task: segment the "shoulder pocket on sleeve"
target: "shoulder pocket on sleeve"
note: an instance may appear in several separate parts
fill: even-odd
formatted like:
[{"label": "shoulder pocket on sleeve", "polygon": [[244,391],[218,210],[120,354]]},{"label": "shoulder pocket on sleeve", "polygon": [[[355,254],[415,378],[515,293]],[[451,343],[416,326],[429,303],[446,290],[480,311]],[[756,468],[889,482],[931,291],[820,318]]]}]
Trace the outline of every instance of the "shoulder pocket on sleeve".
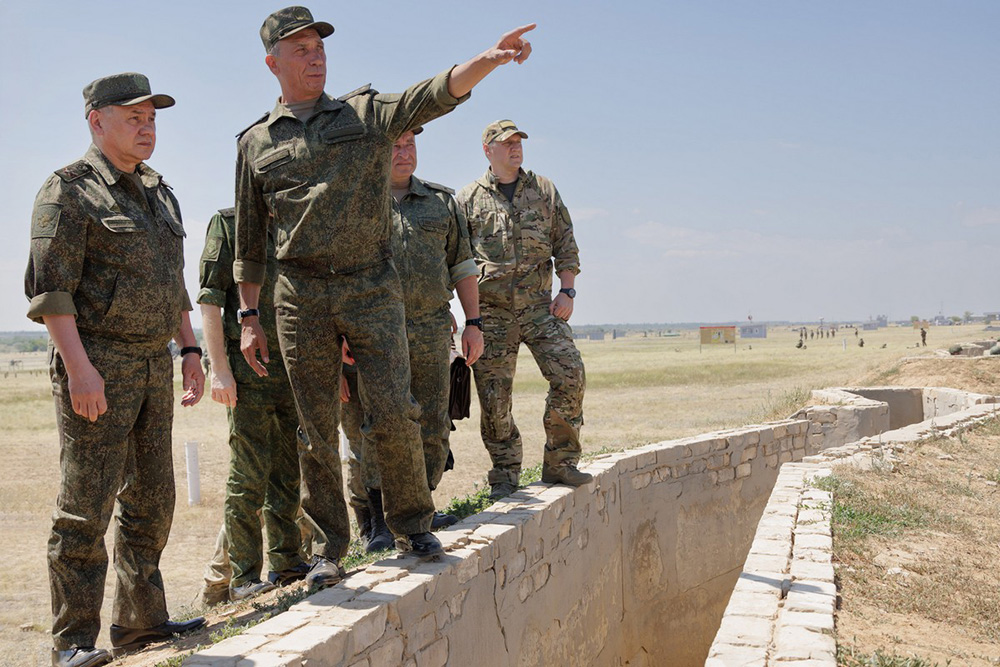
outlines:
[{"label": "shoulder pocket on sleeve", "polygon": [[54,203],[36,205],[32,216],[31,235],[33,239],[44,238],[53,238],[55,237],[61,215],[62,204]]},{"label": "shoulder pocket on sleeve", "polygon": [[205,246],[202,257],[202,261],[209,261],[213,262],[218,261],[221,253],[223,239],[215,236],[207,236]]}]

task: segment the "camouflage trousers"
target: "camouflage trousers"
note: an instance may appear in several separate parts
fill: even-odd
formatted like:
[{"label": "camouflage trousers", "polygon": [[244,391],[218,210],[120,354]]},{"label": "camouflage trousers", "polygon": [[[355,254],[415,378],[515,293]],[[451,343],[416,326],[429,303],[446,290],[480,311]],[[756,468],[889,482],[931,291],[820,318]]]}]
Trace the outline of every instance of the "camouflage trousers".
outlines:
[{"label": "camouflage trousers", "polygon": [[[439,484],[443,474],[449,451],[450,422],[448,412],[450,381],[450,320],[447,315],[438,313],[420,320],[406,320],[410,367],[410,392],[421,408],[419,419],[428,486],[432,491]],[[356,496],[366,488],[381,489],[377,466],[364,463],[370,444],[365,437],[363,443],[353,439],[348,423],[363,415],[366,382],[355,374],[347,373],[348,383],[354,382],[351,392],[351,402],[342,405],[345,428],[351,447],[351,456],[348,469],[348,485],[354,506]]]},{"label": "camouflage trousers", "polygon": [[581,450],[579,434],[583,421],[582,407],[585,388],[585,373],[581,357],[573,342],[568,322],[549,314],[547,302],[515,311],[484,304],[482,308],[485,347],[483,355],[473,366],[481,412],[481,435],[494,465],[487,478],[491,484],[503,482],[518,484],[522,460],[522,440],[512,415],[512,388],[520,343],[524,343],[529,349],[549,386],[543,418],[546,439],[544,457],[546,465],[556,466],[577,463]]},{"label": "camouflage trousers", "polygon": [[290,387],[280,363],[269,363],[269,376],[261,378],[249,367],[239,350],[229,350],[229,360],[237,385],[237,404],[227,410],[230,430],[230,465],[225,503],[224,525],[228,538],[228,552],[232,570],[231,585],[235,587],[260,578],[263,562],[260,511],[267,537],[270,569],[276,571],[292,568],[302,562],[300,531],[296,523],[300,498],[300,478],[296,433],[298,419]]},{"label": "camouflage trousers", "polygon": [[324,515],[328,520],[320,524],[335,529],[335,535],[327,535],[330,547],[346,551],[350,537],[338,448],[340,347],[339,335],[347,337],[360,374],[373,389],[363,394],[367,417],[361,430],[363,435],[371,440],[382,485],[387,524],[396,535],[407,535],[428,531],[434,509],[427,481],[420,440],[419,409],[409,393],[410,374],[402,295],[398,277],[391,260],[349,274],[307,275],[280,263],[275,298],[279,342],[293,390],[301,424],[310,445],[301,458],[303,479],[302,508],[317,522]]},{"label": "camouflage trousers", "polygon": [[[212,558],[205,568],[203,576],[204,581],[202,590],[210,593],[229,590],[233,574],[229,553],[229,541],[224,522],[217,536],[216,545]],[[297,522],[300,529],[303,558],[308,561],[311,557],[312,531],[312,523],[300,510],[297,516]]]},{"label": "camouflage trousers", "polygon": [[159,559],[170,533],[175,497],[171,444],[173,409],[173,364],[165,345],[162,350],[143,354],[123,344],[82,338],[90,360],[104,379],[108,410],[93,423],[73,412],[65,365],[59,353],[50,350],[50,369],[60,441],[61,482],[48,545],[48,559],[53,617],[53,637],[56,650],[95,645],[98,636],[108,559],[104,538],[114,510],[114,564],[117,580],[111,623],[131,628],[152,628],[168,619]]},{"label": "camouflage trousers", "polygon": [[356,510],[368,510],[368,501],[367,488],[379,488],[377,465],[369,466],[367,470],[369,476],[368,480],[362,475],[363,442],[361,431],[364,417],[359,390],[359,382],[357,372],[352,366],[344,365],[342,372],[349,390],[349,401],[341,403],[341,424],[349,443],[349,452],[347,479],[348,499],[350,506]]}]

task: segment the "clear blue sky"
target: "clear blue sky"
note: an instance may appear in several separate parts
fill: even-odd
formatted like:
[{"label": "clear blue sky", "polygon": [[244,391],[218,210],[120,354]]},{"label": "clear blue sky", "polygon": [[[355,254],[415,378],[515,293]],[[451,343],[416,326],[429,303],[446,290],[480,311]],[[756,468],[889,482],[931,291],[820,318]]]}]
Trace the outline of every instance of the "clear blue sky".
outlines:
[{"label": "clear blue sky", "polygon": [[[525,142],[525,166],[553,179],[573,214],[583,267],[573,323],[719,321],[736,319],[855,320],[881,313],[897,318],[1000,309],[997,281],[1000,219],[1000,2],[846,1],[484,3],[476,0],[416,4],[392,0],[375,3],[313,3],[313,15],[336,26],[328,46],[328,92],[338,95],[368,83],[392,93],[476,54],[512,27],[536,20],[532,57],[522,66],[508,65],[484,80],[467,103],[419,136],[419,176],[458,188],[479,176],[487,166],[479,145],[480,130],[495,118],[513,118],[531,137]],[[235,134],[273,106],[279,88],[264,64],[258,26],[281,2],[218,2],[125,3],[97,1],[0,3],[7,64],[0,79],[0,192],[6,241],[0,248],[0,330],[29,330],[23,288],[32,201],[48,173],[77,159],[89,145],[80,90],[96,77],[133,69],[149,75],[154,91],[174,95],[178,105],[158,115],[158,146],[149,163],[174,186],[185,217],[188,291],[197,290],[197,265],[207,221],[215,210],[233,204]]]}]

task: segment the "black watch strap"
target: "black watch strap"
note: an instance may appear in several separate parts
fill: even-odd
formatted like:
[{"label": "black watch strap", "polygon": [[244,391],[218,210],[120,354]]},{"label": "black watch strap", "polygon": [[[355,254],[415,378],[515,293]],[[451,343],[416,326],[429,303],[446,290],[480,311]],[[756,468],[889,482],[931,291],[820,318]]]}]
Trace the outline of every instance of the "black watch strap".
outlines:
[{"label": "black watch strap", "polygon": [[563,288],[559,290],[559,293],[567,294],[570,298],[574,300],[577,292],[574,288],[570,287],[571,288]]},{"label": "black watch strap", "polygon": [[465,325],[466,327],[471,326],[477,326],[482,332],[483,326],[483,320],[481,316],[477,318],[469,319],[466,320]]},{"label": "black watch strap", "polygon": [[253,308],[252,309],[240,310],[237,311],[237,319],[241,324],[244,318],[254,316],[259,316],[260,312],[259,309]]},{"label": "black watch strap", "polygon": [[190,353],[196,353],[200,359],[203,355],[202,347],[195,346],[188,346],[182,348],[180,352],[180,356],[184,356]]}]

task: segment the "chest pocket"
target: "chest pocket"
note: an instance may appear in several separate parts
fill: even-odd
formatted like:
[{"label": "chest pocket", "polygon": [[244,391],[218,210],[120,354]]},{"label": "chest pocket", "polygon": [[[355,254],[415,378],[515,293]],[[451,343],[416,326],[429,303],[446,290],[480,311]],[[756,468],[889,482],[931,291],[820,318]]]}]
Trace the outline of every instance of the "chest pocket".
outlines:
[{"label": "chest pocket", "polygon": [[434,234],[443,236],[447,233],[449,225],[448,221],[440,218],[433,217],[431,218],[419,218],[415,221],[423,231]]},{"label": "chest pocket", "polygon": [[254,170],[258,173],[264,173],[290,162],[295,159],[295,157],[291,147],[286,147],[275,150],[260,157],[254,163]]},{"label": "chest pocket", "polygon": [[168,226],[174,235],[182,238],[187,237],[180,218],[179,211],[174,212],[171,207],[158,196],[157,201],[158,210],[160,217],[166,221]]},{"label": "chest pocket", "polygon": [[332,144],[360,139],[364,136],[366,131],[364,125],[358,124],[332,128],[324,132],[321,137],[322,141],[327,144]]},{"label": "chest pocket", "polygon": [[113,215],[100,218],[102,225],[107,229],[115,233],[124,233],[145,232],[145,227],[141,224],[125,215]]}]

